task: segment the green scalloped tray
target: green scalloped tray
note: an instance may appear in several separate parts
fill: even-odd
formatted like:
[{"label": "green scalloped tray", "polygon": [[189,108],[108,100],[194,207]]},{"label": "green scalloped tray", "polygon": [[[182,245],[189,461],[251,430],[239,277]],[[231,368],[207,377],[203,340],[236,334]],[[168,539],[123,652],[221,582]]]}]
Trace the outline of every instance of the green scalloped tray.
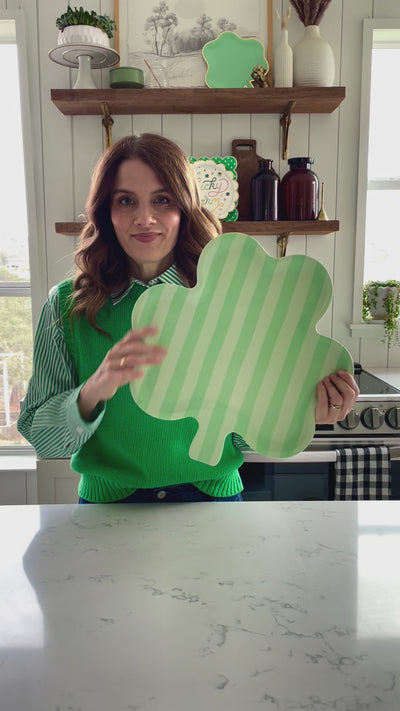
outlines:
[{"label": "green scalloped tray", "polygon": [[251,72],[255,66],[259,65],[268,70],[268,63],[265,56],[264,47],[261,42],[255,39],[244,39],[232,32],[222,32],[216,39],[205,44],[202,50],[203,57],[208,65],[204,81],[209,88],[253,88],[251,84]]}]

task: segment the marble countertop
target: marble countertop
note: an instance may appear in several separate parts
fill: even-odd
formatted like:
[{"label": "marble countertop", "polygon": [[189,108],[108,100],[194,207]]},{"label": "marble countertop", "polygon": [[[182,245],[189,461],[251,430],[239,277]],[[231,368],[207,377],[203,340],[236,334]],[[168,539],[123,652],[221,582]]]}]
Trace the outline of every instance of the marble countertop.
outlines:
[{"label": "marble countertop", "polygon": [[345,711],[398,711],[400,707],[400,502],[247,502],[239,504],[68,505],[0,507],[0,687],[1,711]]}]

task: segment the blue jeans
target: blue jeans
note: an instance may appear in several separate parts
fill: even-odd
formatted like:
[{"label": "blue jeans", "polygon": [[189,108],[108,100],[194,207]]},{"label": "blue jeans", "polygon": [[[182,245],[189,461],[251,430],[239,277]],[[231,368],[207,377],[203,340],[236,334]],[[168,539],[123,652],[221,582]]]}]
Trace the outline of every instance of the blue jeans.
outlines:
[{"label": "blue jeans", "polygon": [[[242,501],[242,495],[239,493],[229,497],[213,497],[203,492],[192,484],[177,485],[147,489],[138,489],[131,495],[123,499],[111,503],[165,503],[206,501],[211,502],[237,502]],[[79,504],[87,504],[94,503],[79,497]]]}]

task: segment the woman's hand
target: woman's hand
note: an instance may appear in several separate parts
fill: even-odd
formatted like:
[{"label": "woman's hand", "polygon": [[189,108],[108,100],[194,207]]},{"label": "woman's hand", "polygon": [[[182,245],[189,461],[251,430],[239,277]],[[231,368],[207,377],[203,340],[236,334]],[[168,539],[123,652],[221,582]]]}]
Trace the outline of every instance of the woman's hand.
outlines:
[{"label": "woman's hand", "polygon": [[317,384],[317,403],[315,415],[316,424],[331,424],[344,419],[354,406],[355,401],[359,394],[359,389],[352,375],[345,371],[340,370],[336,373],[332,373]]},{"label": "woman's hand", "polygon": [[106,401],[113,397],[118,388],[135,379],[143,377],[144,373],[143,366],[160,364],[167,353],[166,349],[158,345],[146,344],[145,337],[157,335],[157,327],[150,326],[139,330],[130,331],[125,337],[109,350],[104,359],[98,368],[82,387],[78,399],[78,406],[83,419],[87,421],[98,403]]}]

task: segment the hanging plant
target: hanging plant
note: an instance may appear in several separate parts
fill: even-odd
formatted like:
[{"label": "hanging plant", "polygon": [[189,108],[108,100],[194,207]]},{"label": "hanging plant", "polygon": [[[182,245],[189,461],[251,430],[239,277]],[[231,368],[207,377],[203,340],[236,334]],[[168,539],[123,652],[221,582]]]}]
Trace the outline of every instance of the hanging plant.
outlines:
[{"label": "hanging plant", "polygon": [[373,319],[378,320],[383,320],[385,336],[383,340],[387,342],[389,349],[392,344],[400,345],[399,321],[400,311],[400,281],[394,280],[388,280],[386,281],[369,281],[364,285],[363,290],[362,319],[367,322]]},{"label": "hanging plant", "polygon": [[290,0],[291,5],[293,6],[300,20],[304,26],[315,25],[319,25],[327,8],[332,0]]}]

